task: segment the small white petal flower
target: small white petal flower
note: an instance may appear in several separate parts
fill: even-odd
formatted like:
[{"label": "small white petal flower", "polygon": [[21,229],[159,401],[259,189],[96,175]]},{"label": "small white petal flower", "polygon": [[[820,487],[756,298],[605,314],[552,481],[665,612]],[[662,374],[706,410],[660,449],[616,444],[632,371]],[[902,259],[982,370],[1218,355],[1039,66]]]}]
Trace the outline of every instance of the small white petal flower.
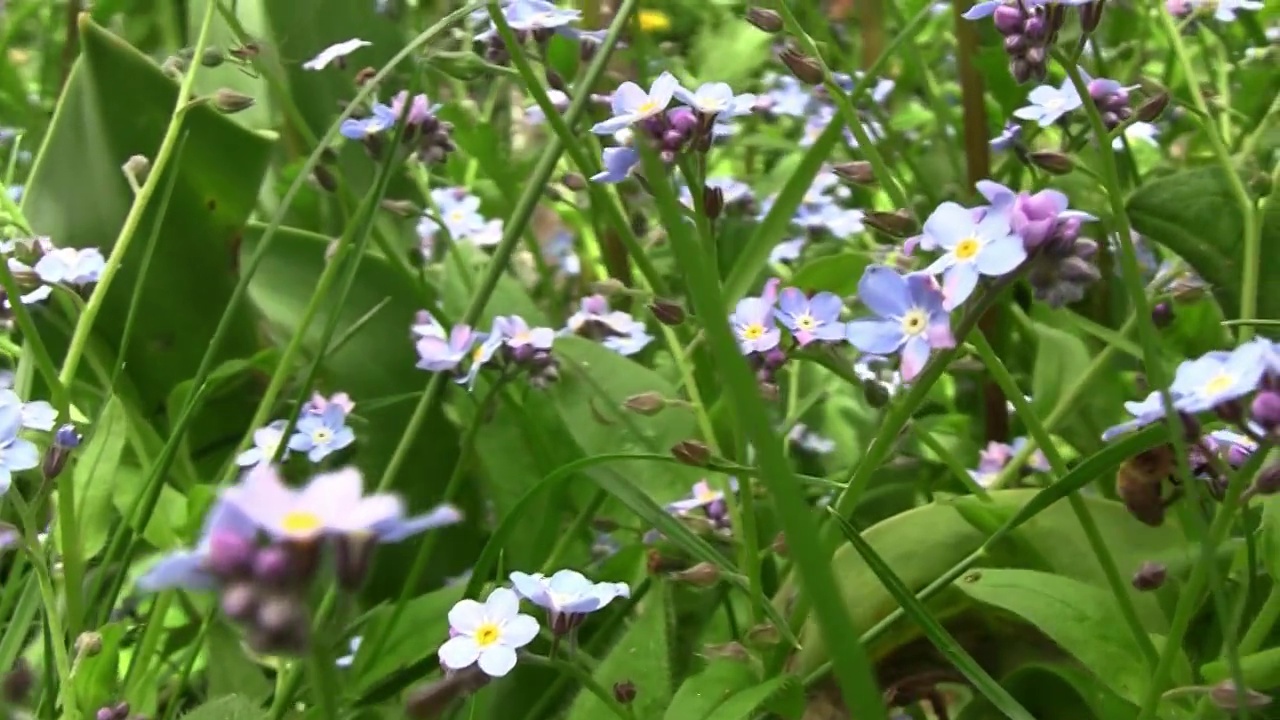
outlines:
[{"label": "small white petal flower", "polygon": [[469,598],[459,602],[448,612],[452,637],[441,646],[437,653],[441,663],[449,670],[459,670],[478,663],[481,670],[491,677],[504,677],[516,664],[516,650],[530,643],[537,635],[539,628],[537,621],[531,616],[519,613],[519,599],[514,591],[506,588],[496,588],[483,604]]},{"label": "small white petal flower", "polygon": [[319,70],[323,69],[333,62],[340,59],[361,48],[372,45],[372,43],[358,38],[349,40],[332,45],[324,49],[314,58],[303,63],[302,68],[309,70]]}]

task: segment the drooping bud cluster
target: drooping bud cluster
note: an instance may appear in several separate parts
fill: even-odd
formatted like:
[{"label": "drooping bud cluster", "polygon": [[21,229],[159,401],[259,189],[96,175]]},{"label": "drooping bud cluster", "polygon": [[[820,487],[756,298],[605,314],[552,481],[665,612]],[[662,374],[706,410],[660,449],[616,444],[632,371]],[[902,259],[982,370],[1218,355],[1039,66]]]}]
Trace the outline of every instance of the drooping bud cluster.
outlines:
[{"label": "drooping bud cluster", "polygon": [[1103,122],[1108,130],[1115,129],[1133,116],[1128,89],[1116,81],[1099,78],[1088,81],[1087,88],[1089,96],[1099,111]]},{"label": "drooping bud cluster", "polygon": [[1031,6],[1020,2],[998,5],[991,14],[996,28],[1004,38],[1004,48],[1009,58],[1009,70],[1019,84],[1033,79],[1043,81],[1046,76],[1049,50],[1065,20],[1065,8],[1057,3]]},{"label": "drooping bud cluster", "polygon": [[373,103],[369,116],[344,120],[340,127],[340,132],[345,138],[362,141],[373,156],[380,156],[384,146],[383,134],[394,129],[402,117],[407,124],[402,140],[404,145],[411,148],[420,160],[427,164],[439,164],[456,148],[451,138],[452,124],[441,120],[435,115],[438,105],[431,105],[426,95],[418,94],[410,98],[407,91],[402,91],[393,97],[390,104]]},{"label": "drooping bud cluster", "polygon": [[261,547],[242,537],[229,532],[212,534],[209,553],[209,569],[221,584],[220,606],[226,616],[244,626],[250,644],[256,651],[269,654],[299,654],[307,649],[310,632],[310,616],[304,593],[316,573],[319,557],[317,544],[280,542]]}]

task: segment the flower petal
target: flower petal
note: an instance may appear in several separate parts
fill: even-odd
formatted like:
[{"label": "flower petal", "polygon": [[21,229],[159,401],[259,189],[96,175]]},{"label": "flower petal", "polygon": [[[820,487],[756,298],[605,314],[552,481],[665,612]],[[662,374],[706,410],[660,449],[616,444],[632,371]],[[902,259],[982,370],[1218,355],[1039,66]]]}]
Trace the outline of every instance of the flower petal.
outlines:
[{"label": "flower petal", "polygon": [[940,204],[926,220],[923,227],[924,232],[931,237],[943,248],[949,250],[953,249],[961,240],[974,234],[976,229],[973,219],[973,211],[954,202],[947,201]]},{"label": "flower petal", "polygon": [[1022,239],[1016,235],[1010,235],[996,239],[984,247],[975,260],[976,269],[983,275],[994,276],[1001,276],[1013,271],[1025,261],[1027,256],[1026,250]]},{"label": "flower petal", "polygon": [[944,275],[943,279],[944,309],[950,311],[956,308],[971,296],[976,287],[979,277],[977,269],[970,263],[960,263],[949,268]]},{"label": "flower petal", "polygon": [[[633,82],[625,81],[614,91],[611,101],[611,105],[615,118],[635,114],[642,105],[648,101],[649,97],[640,86]],[[593,128],[593,132],[598,132]]]},{"label": "flower petal", "polygon": [[503,625],[500,637],[500,643],[511,648],[518,648],[529,644],[538,635],[539,625],[536,619],[526,614],[519,614]]},{"label": "flower petal", "polygon": [[452,670],[459,670],[470,666],[475,663],[480,656],[480,649],[474,639],[467,636],[460,635],[449,639],[438,649],[437,654],[441,664]]},{"label": "flower petal", "polygon": [[487,598],[484,605],[486,614],[493,620],[508,620],[516,616],[519,611],[519,597],[511,589],[500,587],[494,589]]},{"label": "flower petal", "polygon": [[872,265],[865,269],[858,285],[858,298],[868,308],[881,317],[899,317],[910,308],[906,283],[903,277],[891,268],[881,265]]},{"label": "flower petal", "polygon": [[652,83],[648,96],[648,100],[654,103],[661,109],[665,109],[670,102],[676,89],[680,86],[678,80],[669,72],[664,71]]},{"label": "flower petal", "polygon": [[486,620],[487,612],[486,606],[472,599],[463,599],[457,603],[450,609],[448,616],[450,627],[455,631],[463,635],[473,634]]},{"label": "flower petal", "polygon": [[930,353],[930,348],[926,339],[921,336],[914,336],[907,341],[902,350],[901,375],[904,381],[910,381],[918,374],[927,361]]},{"label": "flower petal", "polygon": [[501,644],[496,644],[485,648],[479,653],[479,666],[481,670],[491,677],[502,677],[509,673],[515,666],[517,657],[514,650]]},{"label": "flower petal", "polygon": [[895,320],[856,320],[848,323],[846,334],[848,341],[863,352],[877,354],[889,354],[895,352],[902,344],[906,337],[899,322]]}]

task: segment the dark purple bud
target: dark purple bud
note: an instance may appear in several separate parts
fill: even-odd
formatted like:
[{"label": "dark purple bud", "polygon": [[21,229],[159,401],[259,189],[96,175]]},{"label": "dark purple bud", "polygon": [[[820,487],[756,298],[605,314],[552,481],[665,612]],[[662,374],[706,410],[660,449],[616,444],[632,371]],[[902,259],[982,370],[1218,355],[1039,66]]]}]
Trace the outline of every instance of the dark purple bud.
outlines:
[{"label": "dark purple bud", "polygon": [[42,460],[41,469],[45,480],[53,480],[61,474],[65,467],[73,450],[79,446],[81,438],[74,425],[64,424],[55,432],[54,441],[47,450]]},{"label": "dark purple bud", "polygon": [[1004,48],[1006,53],[1015,57],[1023,55],[1030,46],[1030,44],[1026,36],[1019,34],[1006,36],[1003,41]]},{"label": "dark purple bud", "polygon": [[1034,151],[1027,154],[1028,160],[1034,165],[1053,175],[1063,175],[1068,174],[1074,170],[1075,165],[1070,156],[1054,151]]},{"label": "dark purple bud", "polygon": [[347,535],[339,537],[335,542],[335,569],[339,585],[342,589],[352,592],[358,591],[363,585],[367,577],[374,546],[374,538],[366,534],[359,537]]},{"label": "dark purple bud", "polygon": [[624,706],[628,706],[635,700],[637,692],[635,684],[628,680],[613,684],[613,692],[615,700]]},{"label": "dark purple bud", "polygon": [[757,7],[749,7],[744,18],[753,26],[763,31],[771,34],[779,32],[783,29],[784,25],[780,15],[774,11]]},{"label": "dark purple bud", "polygon": [[1090,284],[1100,279],[1100,273],[1094,265],[1075,256],[1063,259],[1059,266],[1059,274],[1063,279],[1076,284]]},{"label": "dark purple bud", "polygon": [[1151,123],[1155,121],[1161,116],[1168,105],[1171,96],[1166,92],[1160,92],[1144,101],[1137,109],[1136,114],[1139,121]]},{"label": "dark purple bud", "polygon": [[62,448],[69,450],[73,450],[79,446],[82,440],[82,436],[76,431],[76,427],[71,423],[61,425],[56,431],[54,437],[55,444]]},{"label": "dark purple bud", "polygon": [[25,704],[35,681],[35,675],[26,659],[19,656],[15,661],[13,666],[0,683],[1,696],[7,705],[21,706]]},{"label": "dark purple bud", "polygon": [[1016,5],[1001,5],[996,8],[992,15],[993,22],[996,28],[1002,35],[1009,36],[1022,33],[1026,24],[1027,17],[1021,8]]},{"label": "dark purple bud", "polygon": [[1105,4],[1104,0],[1097,0],[1080,7],[1080,22],[1082,31],[1086,34],[1093,33],[1099,25],[1102,17]]},{"label": "dark purple bud", "polygon": [[710,450],[706,444],[695,440],[685,440],[675,444],[671,449],[672,455],[682,463],[697,467],[704,467],[710,462]]},{"label": "dark purple bud", "polygon": [[1050,30],[1049,25],[1045,18],[1041,16],[1034,16],[1027,19],[1025,22],[1022,34],[1032,43],[1039,43],[1047,38]]},{"label": "dark purple bud", "polygon": [[574,191],[581,191],[587,189],[588,186],[586,180],[581,174],[575,173],[566,173],[561,179],[561,181],[567,189]]},{"label": "dark purple bud", "polygon": [[664,149],[659,152],[659,157],[662,162],[667,165],[673,164],[676,158],[676,154],[673,150]]},{"label": "dark purple bud", "polygon": [[1158,328],[1164,328],[1169,326],[1174,320],[1174,311],[1172,305],[1167,302],[1161,302],[1152,307],[1152,322]]},{"label": "dark purple bud", "polygon": [[332,193],[337,191],[338,187],[338,182],[332,171],[322,165],[316,165],[312,170],[312,176],[316,183],[322,190]]},{"label": "dark purple bud", "polygon": [[687,134],[674,129],[669,129],[663,135],[661,139],[662,147],[666,150],[675,152],[680,149],[688,138]]},{"label": "dark purple bud", "polygon": [[225,531],[214,531],[209,540],[209,547],[207,555],[209,570],[224,581],[247,577],[252,573],[257,549],[253,541],[236,533]]},{"label": "dark purple bud", "polygon": [[809,85],[821,85],[824,80],[824,71],[818,62],[792,48],[787,47],[781,51],[779,58],[796,78]]},{"label": "dark purple bud", "polygon": [[706,217],[713,222],[719,218],[723,211],[724,207],[724,197],[722,188],[711,186],[705,186],[703,189],[703,206]]},{"label": "dark purple bud", "polygon": [[661,139],[666,131],[670,128],[670,124],[666,117],[662,115],[655,115],[642,119],[638,124],[640,129],[646,134],[656,139]]},{"label": "dark purple bud", "polygon": [[113,707],[109,706],[105,706],[98,709],[95,714],[96,720],[116,720],[116,718]]},{"label": "dark purple bud", "polygon": [[305,612],[298,599],[289,594],[272,594],[265,597],[259,602],[255,620],[259,629],[272,633],[287,629],[295,624],[299,616],[304,616]]},{"label": "dark purple bud", "polygon": [[[1087,238],[1076,238],[1071,248],[1071,254],[1082,259],[1091,261],[1096,257],[1098,246],[1096,242]],[[1079,222],[1078,219],[1075,223],[1078,231]]]},{"label": "dark purple bud", "polygon": [[1019,58],[1012,60],[1009,64],[1009,69],[1012,76],[1018,84],[1024,84],[1030,80],[1033,74],[1033,68],[1031,63],[1027,60],[1023,58]]},{"label": "dark purple bud", "polygon": [[414,720],[439,720],[457,700],[481,688],[491,680],[476,664],[461,670],[448,672],[444,678],[410,692],[406,701],[406,714]]},{"label": "dark purple bud", "polygon": [[866,161],[851,161],[832,165],[832,171],[841,179],[859,185],[872,185],[876,182],[873,169],[870,163]]},{"label": "dark purple bud", "polygon": [[282,545],[273,545],[261,549],[253,559],[252,574],[255,579],[267,585],[275,587],[288,587],[298,579],[298,574],[294,554],[286,547]]},{"label": "dark purple bud", "polygon": [[556,90],[563,92],[567,92],[569,88],[560,74],[549,68],[545,70],[545,76],[548,86]]},{"label": "dark purple bud", "polygon": [[220,600],[221,609],[226,616],[234,620],[243,621],[253,617],[257,606],[258,594],[254,586],[247,582],[237,582],[226,587],[222,592]]},{"label": "dark purple bud", "polygon": [[1280,492],[1280,464],[1273,464],[1260,470],[1254,481],[1254,492],[1263,495],[1269,495]]},{"label": "dark purple bud", "polygon": [[1132,578],[1132,583],[1135,589],[1146,592],[1157,589],[1163,585],[1167,577],[1167,567],[1162,564],[1149,561],[1144,563]]},{"label": "dark purple bud", "polygon": [[686,313],[683,307],[679,304],[673,301],[660,298],[654,298],[656,299],[647,307],[657,320],[665,325],[672,326],[677,326],[683,323],[686,317]]},{"label": "dark purple bud", "polygon": [[254,618],[255,622],[249,634],[249,640],[251,647],[258,652],[266,654],[300,654],[305,651],[309,643],[309,621],[305,606],[297,598],[287,594],[268,596],[263,599]]},{"label": "dark purple bud", "polygon": [[1038,79],[1043,79],[1048,70],[1045,66],[1047,58],[1047,50],[1042,46],[1036,45],[1027,49],[1024,58],[1032,65],[1031,69],[1032,75]]},{"label": "dark purple bud", "polygon": [[892,236],[905,238],[915,234],[919,227],[916,221],[904,209],[892,212],[870,211],[864,214],[863,222],[873,228]]},{"label": "dark purple bud", "polygon": [[688,107],[681,106],[673,109],[667,113],[667,119],[670,124],[670,127],[685,135],[692,133],[698,127],[699,121],[696,114]]},{"label": "dark purple bud", "polygon": [[775,371],[785,365],[787,358],[785,351],[778,347],[775,347],[766,352],[763,357],[764,366],[769,369]]},{"label": "dark purple bud", "polygon": [[1280,392],[1273,390],[1264,390],[1256,395],[1251,405],[1251,414],[1256,422],[1269,432],[1275,432],[1280,426]]},{"label": "dark purple bud", "polygon": [[1120,118],[1115,112],[1109,111],[1105,111],[1101,113],[1101,119],[1105,127],[1110,130],[1116,128],[1121,122]]}]

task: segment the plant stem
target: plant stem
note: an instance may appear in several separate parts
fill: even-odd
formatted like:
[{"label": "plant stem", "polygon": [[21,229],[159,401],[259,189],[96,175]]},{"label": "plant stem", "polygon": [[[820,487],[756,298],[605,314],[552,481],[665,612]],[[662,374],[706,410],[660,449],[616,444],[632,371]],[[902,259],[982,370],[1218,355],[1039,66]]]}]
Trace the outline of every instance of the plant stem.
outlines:
[{"label": "plant stem", "polygon": [[33,570],[36,575],[44,610],[44,616],[59,682],[58,694],[65,717],[76,718],[78,714],[75,705],[75,694],[71,682],[71,666],[67,651],[67,635],[59,618],[57,595],[49,569],[48,558],[39,540],[36,521],[30,507],[15,488],[9,495],[19,513],[28,551],[31,555]]}]

